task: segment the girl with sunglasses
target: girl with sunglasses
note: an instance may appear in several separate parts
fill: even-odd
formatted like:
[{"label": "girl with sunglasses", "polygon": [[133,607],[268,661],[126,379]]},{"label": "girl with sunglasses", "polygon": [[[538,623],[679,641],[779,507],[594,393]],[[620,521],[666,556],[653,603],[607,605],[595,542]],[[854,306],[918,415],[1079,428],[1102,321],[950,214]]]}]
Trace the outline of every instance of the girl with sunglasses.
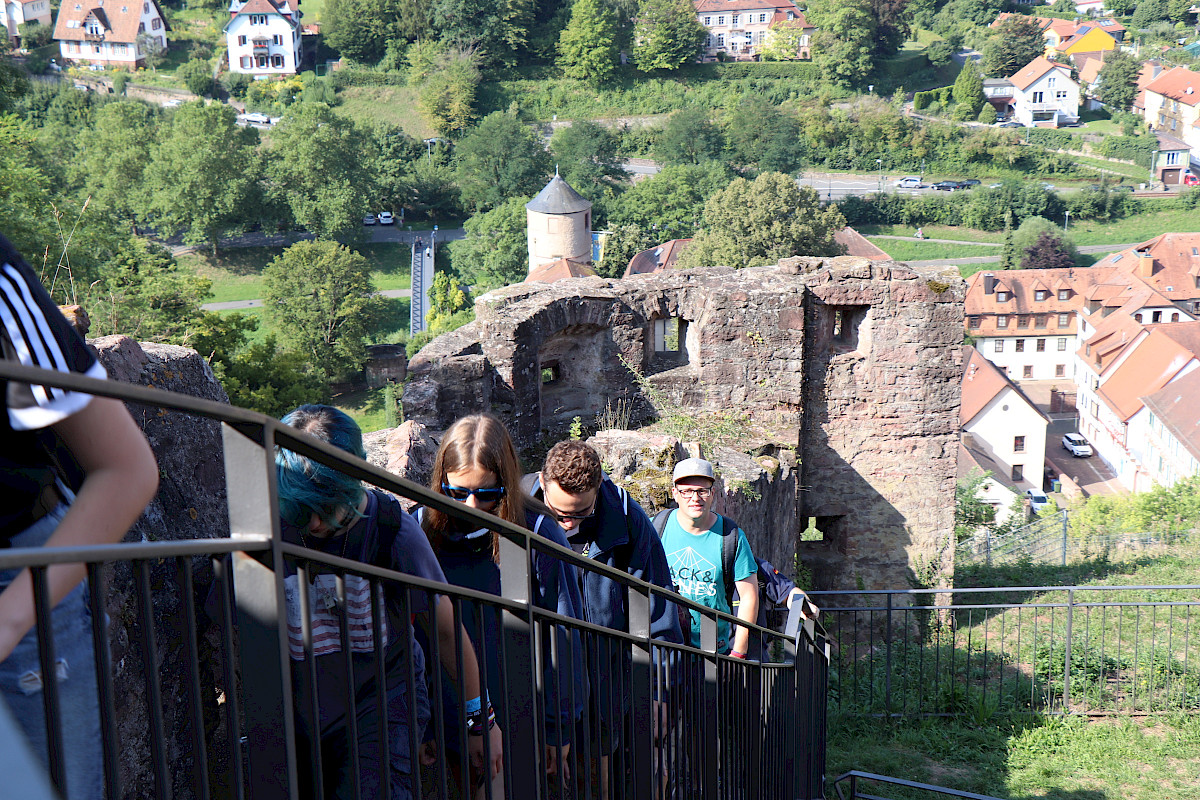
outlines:
[{"label": "girl with sunglasses", "polygon": [[[522,473],[511,437],[499,419],[487,414],[460,418],[445,434],[435,460],[430,488],[469,507],[498,516],[567,548],[569,543],[547,507],[525,494],[520,487]],[[417,514],[449,583],[500,596],[499,534],[460,521],[432,508],[419,508]],[[578,633],[557,628],[559,669],[554,671],[549,652],[544,653],[546,772],[564,780],[573,727],[581,714],[588,692]],[[500,620],[495,607],[466,602],[461,606],[462,621],[475,646],[484,655],[489,693],[499,722],[506,723],[499,658]],[[544,609],[581,619],[583,611],[573,567],[550,555],[536,551],[534,562],[534,602]],[[443,705],[444,740],[449,750],[458,746],[459,699],[444,692]],[[501,780],[492,786],[495,798],[505,796]],[[472,786],[480,786],[479,776],[473,776]],[[455,765],[459,759],[450,757],[447,762]]]},{"label": "girl with sunglasses", "polygon": [[[457,683],[456,644],[463,643],[461,683],[467,696],[477,698],[482,694],[476,656],[462,628],[456,625],[449,598],[383,581],[383,605],[373,603],[369,578],[345,572],[340,592],[336,570],[319,562],[307,563],[308,607],[316,680],[311,684],[302,633],[303,608],[296,562],[287,559],[285,585],[289,643],[302,757],[318,745],[321,753],[321,775],[325,798],[383,797],[376,662],[381,657],[387,689],[387,731],[391,797],[400,800],[420,796],[411,765],[413,738],[420,736],[430,716],[423,650],[414,638],[413,621],[426,636],[437,635],[441,661],[450,682]],[[284,541],[329,555],[386,568],[443,584],[446,580],[422,530],[389,493],[364,488],[358,479],[290,450],[278,447],[276,457],[281,526]],[[306,404],[282,418],[288,425],[360,458],[365,458],[361,430],[351,418],[334,407]],[[470,737],[470,759],[480,773],[499,774],[502,762],[502,736],[477,713],[470,722],[482,735]],[[311,770],[301,769],[302,796],[315,796],[315,761]],[[344,614],[348,631],[350,669],[342,649],[341,626]],[[382,641],[375,640],[373,615],[381,616]],[[356,722],[357,739],[351,743],[350,714]],[[359,760],[357,771],[350,758],[357,748]],[[311,718],[315,701],[318,719]]]}]

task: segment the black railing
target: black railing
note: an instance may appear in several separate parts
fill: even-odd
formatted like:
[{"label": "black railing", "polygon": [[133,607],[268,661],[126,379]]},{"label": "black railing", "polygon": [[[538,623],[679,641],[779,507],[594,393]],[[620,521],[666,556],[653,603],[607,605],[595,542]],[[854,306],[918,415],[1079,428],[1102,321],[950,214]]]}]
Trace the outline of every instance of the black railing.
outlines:
[{"label": "black railing", "polygon": [[823,608],[832,646],[829,708],[842,712],[886,716],[961,715],[983,720],[997,713],[1079,713],[1097,715],[1200,711],[1200,585],[1167,586],[1054,586],[811,593]]},{"label": "black railing", "polygon": [[[854,770],[840,776],[832,782],[839,800],[889,800],[878,795],[864,793],[861,783],[865,782],[869,785],[878,783],[931,794],[968,800],[1001,800],[993,796],[945,788],[928,784],[885,776]],[[849,794],[843,794],[844,784],[849,790]]]},{"label": "black railing", "polygon": [[[401,479],[263,415],[212,402],[138,386],[45,372],[0,361],[0,377],[77,390],[221,422],[229,528],[213,539],[0,551],[0,568],[31,567],[34,577],[43,675],[55,661],[45,590],[46,566],[62,562],[88,564],[107,797],[321,797],[322,776],[337,766],[301,728],[318,714],[314,693],[297,699],[293,678],[315,685],[310,576],[322,572],[336,576],[331,602],[342,642],[352,642],[345,606],[348,577],[361,576],[370,590],[369,634],[373,687],[398,690],[384,656],[385,617],[394,612],[403,621],[436,594],[450,599],[456,622],[493,613],[498,619],[499,640],[477,652],[482,683],[498,665],[504,721],[504,797],[599,797],[600,780],[591,780],[597,725],[612,731],[608,797],[818,798],[824,796],[825,718],[829,646],[822,628],[793,614],[786,634],[751,626],[772,662],[738,661],[715,653],[717,619],[735,620],[580,556],[524,529]],[[289,544],[280,537],[274,456],[277,447],[296,451],[364,482],[499,533],[500,596],[442,584]],[[422,749],[414,703],[406,703],[411,771],[426,759],[424,796],[451,797],[470,771],[465,754],[465,720],[441,709],[441,692],[459,685],[440,668],[442,643],[432,634],[426,640],[431,749]],[[606,575],[624,588],[629,610],[628,629],[620,632],[547,610],[535,602],[535,574],[539,555]],[[349,709],[346,762],[360,764],[359,744],[389,753],[393,693],[386,689],[340,698]],[[701,612],[701,649],[651,639],[650,608],[654,594]],[[554,708],[580,713],[569,781],[546,776],[547,758],[554,759]],[[70,752],[63,752],[57,683],[48,680],[44,689],[51,782],[61,789]],[[570,679],[581,663],[616,651],[623,666],[590,704],[583,686]],[[304,657],[289,656],[286,574],[297,574]],[[115,688],[109,644],[124,639],[123,669],[138,661],[138,679]],[[124,712],[144,703],[145,726],[121,725]],[[409,696],[420,678],[410,657],[403,685]],[[113,593],[130,599],[106,629]],[[354,796],[374,794],[358,782],[368,773],[351,770]],[[164,649],[172,649],[178,669],[158,669]],[[390,758],[378,764],[380,784],[389,785]],[[13,743],[11,732],[0,723],[0,752]],[[454,658],[462,675],[463,642],[456,636]],[[348,650],[343,655],[347,675],[357,669]],[[613,699],[629,695],[628,707]]]}]

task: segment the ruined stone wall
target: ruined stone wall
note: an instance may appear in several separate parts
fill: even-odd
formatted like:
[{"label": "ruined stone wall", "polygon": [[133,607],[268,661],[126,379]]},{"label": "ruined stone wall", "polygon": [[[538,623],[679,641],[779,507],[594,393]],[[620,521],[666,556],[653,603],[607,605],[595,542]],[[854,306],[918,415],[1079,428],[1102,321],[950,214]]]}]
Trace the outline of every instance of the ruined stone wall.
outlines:
[{"label": "ruined stone wall", "polygon": [[[442,430],[461,414],[490,410],[503,418],[522,447],[557,438],[576,415],[588,423],[612,401],[627,397],[634,405],[634,421],[649,408],[625,364],[632,364],[684,413],[734,414],[773,434],[776,451],[796,453],[796,489],[789,501],[776,498],[755,524],[774,528],[791,524],[790,542],[814,519],[821,540],[797,544],[818,588],[907,588],[915,583],[938,586],[952,574],[953,515],[963,284],[956,274],[845,257],[788,259],[774,266],[736,270],[720,267],[659,273],[616,281],[594,278],[508,287],[478,298],[474,324],[435,340],[412,360],[404,399],[405,417]],[[752,517],[762,509],[749,502],[735,513]],[[790,553],[772,548],[772,556],[791,567]]]}]

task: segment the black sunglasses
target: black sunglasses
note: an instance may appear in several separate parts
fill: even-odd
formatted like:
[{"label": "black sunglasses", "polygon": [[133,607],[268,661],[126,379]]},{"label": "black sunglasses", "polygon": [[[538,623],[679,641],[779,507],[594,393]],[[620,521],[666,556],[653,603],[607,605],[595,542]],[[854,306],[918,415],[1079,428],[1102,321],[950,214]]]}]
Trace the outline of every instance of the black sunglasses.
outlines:
[{"label": "black sunglasses", "polygon": [[466,501],[472,494],[482,503],[493,503],[499,501],[506,493],[505,487],[468,488],[453,486],[447,483],[442,483],[441,488],[443,493],[452,499],[459,501]]}]

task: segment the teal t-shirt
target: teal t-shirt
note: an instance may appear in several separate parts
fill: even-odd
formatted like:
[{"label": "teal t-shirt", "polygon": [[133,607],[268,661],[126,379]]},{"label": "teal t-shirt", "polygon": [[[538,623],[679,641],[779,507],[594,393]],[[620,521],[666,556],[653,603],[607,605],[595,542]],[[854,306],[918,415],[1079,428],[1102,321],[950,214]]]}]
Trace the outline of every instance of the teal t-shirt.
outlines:
[{"label": "teal t-shirt", "polygon": [[[712,528],[698,535],[684,531],[677,521],[677,513],[672,511],[665,525],[662,540],[672,577],[682,596],[707,607],[731,614],[725,591],[726,581],[722,565],[723,541],[723,518],[718,515]],[[757,574],[758,566],[744,532],[739,528],[736,533],[738,540],[732,582],[749,579]],[[717,652],[726,653],[730,648],[730,624],[720,619],[717,631]],[[700,647],[700,613],[692,610],[691,644]]]}]

